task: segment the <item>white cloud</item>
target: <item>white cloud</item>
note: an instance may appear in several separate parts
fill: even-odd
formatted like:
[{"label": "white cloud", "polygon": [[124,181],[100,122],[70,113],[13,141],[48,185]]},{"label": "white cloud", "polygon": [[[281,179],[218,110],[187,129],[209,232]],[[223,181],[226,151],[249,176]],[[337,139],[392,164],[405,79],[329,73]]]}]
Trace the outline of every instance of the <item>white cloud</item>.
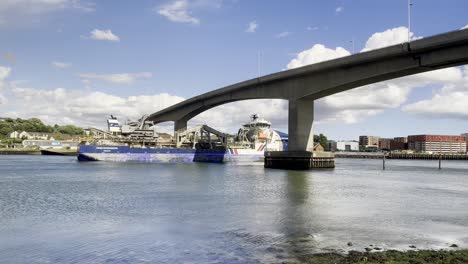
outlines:
[{"label": "white cloud", "polygon": [[165,17],[171,21],[176,22],[184,23],[199,24],[200,20],[197,18],[192,16],[189,10],[189,2],[186,0],[177,0],[162,6],[158,8],[156,8],[157,13]]},{"label": "white cloud", "polygon": [[94,4],[89,2],[85,2],[78,0],[4,0],[0,2],[0,14],[8,12],[16,11],[20,11],[31,14],[34,13],[43,13],[66,9],[67,8],[72,8],[79,9],[85,11],[94,11]]},{"label": "white cloud", "polygon": [[291,33],[292,32],[284,31],[286,32],[277,33],[279,34],[275,35],[276,38],[284,38],[290,35]]},{"label": "white cloud", "polygon": [[[6,84],[5,82],[6,80],[9,76],[11,72],[11,68],[2,66],[0,66],[0,93],[5,88]],[[1,101],[0,103],[1,105]]]},{"label": "white cloud", "polygon": [[[94,11],[94,4],[89,2],[85,2],[80,0],[2,0],[0,3],[0,21],[4,21],[0,24],[6,24],[14,20],[16,22],[24,22],[24,17],[26,16],[30,17],[58,11],[68,9],[75,9],[80,10],[86,12],[90,12]],[[21,20],[19,19],[21,16]]]},{"label": "white cloud", "polygon": [[343,6],[339,6],[335,9],[335,13],[338,14],[343,12],[344,11],[344,7]]},{"label": "white cloud", "polygon": [[249,121],[252,114],[259,114],[260,117],[270,121],[275,129],[286,131],[287,127],[288,105],[287,100],[280,100],[276,99],[272,100],[268,99],[260,99],[258,100],[249,100],[230,103],[208,110],[193,118],[189,123],[189,125],[201,124],[205,123],[222,131],[233,133],[237,132],[241,125]]},{"label": "white cloud", "polygon": [[11,72],[11,68],[3,66],[0,66],[0,89],[2,89],[3,88],[5,79],[9,76]]},{"label": "white cloud", "polygon": [[435,94],[432,98],[428,100],[424,100],[408,105],[403,108],[403,111],[419,115],[430,117],[455,118],[466,120],[468,117],[468,92],[456,92],[448,94]]},{"label": "white cloud", "polygon": [[5,84],[6,79],[8,78],[11,72],[11,68],[2,66],[0,66],[0,105],[6,104],[7,100],[2,93],[2,91],[6,85]]},{"label": "white cloud", "polygon": [[[399,27],[397,28],[389,29],[383,32],[378,32],[373,34],[367,41],[364,48],[363,48],[362,52],[385,47],[398,44],[403,43],[408,41],[408,28],[404,27]],[[410,36],[411,40],[420,39],[422,37],[415,37],[413,32],[410,32]]]},{"label": "white cloud", "polygon": [[138,79],[147,79],[152,77],[152,73],[148,72],[141,72],[139,73],[130,73],[108,74],[102,74],[88,73],[84,73],[78,74],[79,77],[83,79],[89,80],[90,79],[95,79],[113,83],[122,84],[130,84],[132,83]]},{"label": "white cloud", "polygon": [[319,30],[319,27],[315,26],[315,27],[308,26],[310,27],[307,27],[307,30],[310,31],[314,31]]},{"label": "white cloud", "polygon": [[218,9],[222,7],[224,0],[194,0],[191,2],[191,6],[195,7],[204,8],[218,8]]},{"label": "white cloud", "polygon": [[[367,117],[376,115],[387,109],[400,107],[406,102],[409,95],[413,89],[430,84],[435,84],[456,83],[461,81],[463,76],[459,68],[449,68],[410,76],[373,84],[365,86],[344,92],[323,98],[317,101],[315,114],[318,121],[336,121],[350,123],[355,123]],[[316,44],[310,49],[300,52],[286,67],[290,69],[341,57],[350,55],[350,52],[343,48],[339,47],[335,49],[328,48],[320,44]],[[404,42],[407,37],[407,28],[400,27],[373,34],[367,41],[363,51],[379,48]]]},{"label": "white cloud", "polygon": [[464,119],[468,118],[468,66],[464,66],[463,68],[461,80],[454,82],[446,82],[446,84],[429,99],[423,100],[403,106],[403,111],[414,114],[429,117],[455,118],[460,119]]},{"label": "white cloud", "polygon": [[85,12],[94,12],[95,10],[95,4],[92,2],[84,2],[80,0],[67,0],[70,2],[70,6],[73,8],[81,10]]},{"label": "white cloud", "polygon": [[51,65],[54,67],[59,69],[63,69],[71,67],[73,65],[70,63],[57,61],[53,61],[52,63],[51,61]]},{"label": "white cloud", "polygon": [[328,48],[321,44],[315,44],[312,48],[303,51],[298,54],[296,58],[295,58],[287,65],[287,69],[291,69],[303,66],[320,62],[337,58],[347,56],[352,54],[345,49],[341,47],[337,47],[335,50]]},{"label": "white cloud", "polygon": [[250,33],[255,33],[258,27],[258,25],[256,21],[251,21],[248,25],[246,30],[245,31],[245,32]]},{"label": "white cloud", "polygon": [[117,35],[113,34],[111,30],[104,30],[94,29],[94,30],[90,32],[90,38],[96,40],[101,40],[112,41],[116,42],[120,41],[120,39]]},{"label": "white cloud", "polygon": [[466,29],[468,29],[468,24],[466,25],[465,26],[461,28],[461,30]]},{"label": "white cloud", "polygon": [[[144,115],[153,113],[184,100],[185,98],[165,93],[150,95],[141,95],[124,97],[97,91],[70,90],[62,88],[50,89],[38,89],[22,86],[26,83],[16,82],[12,83],[11,96],[16,107],[14,112],[7,113],[7,116],[24,118],[37,117],[49,124],[73,124],[83,126],[105,127],[106,118],[111,114],[118,116],[121,121],[128,119],[137,119]],[[199,115],[190,121],[190,125],[205,123],[223,131],[235,133],[241,124],[248,121],[251,114],[257,113],[275,124],[275,128],[285,130],[288,106],[286,100],[250,100],[227,104],[214,108]],[[160,124],[158,130],[169,132],[173,129],[172,124]],[[249,109],[248,113],[244,109]]]},{"label": "white cloud", "polygon": [[[403,111],[428,116],[440,116],[460,118],[468,117],[466,106],[468,102],[468,67],[462,68],[452,68],[429,72],[369,85],[320,99],[315,103],[315,120],[319,122],[338,122],[355,123],[371,116],[377,115],[388,109],[401,108],[407,101],[409,96],[414,89],[428,85],[434,86],[444,85],[443,89],[439,91],[430,99],[412,103],[403,107]],[[18,83],[12,90],[18,116],[27,117],[36,116],[50,123],[68,123],[73,122],[80,125],[88,125],[103,126],[106,117],[111,113],[121,117],[138,118],[145,114],[149,114],[181,101],[185,98],[168,94],[146,95],[123,97],[96,91],[88,92],[81,90],[67,90],[59,88],[52,90],[40,90],[20,87]],[[288,105],[286,100],[250,100],[223,105],[205,112],[191,120],[190,124],[205,123],[224,131],[235,132],[239,125],[248,120],[250,114],[257,113],[272,122],[274,127],[281,130],[285,130],[287,126],[287,115]],[[301,52],[287,65],[288,69],[299,67],[318,62],[349,55],[349,51],[340,47],[332,49],[320,44],[316,44],[309,49]],[[123,83],[131,83],[138,78],[148,78],[152,75],[148,73],[99,74],[90,73],[78,75],[88,84],[90,79],[96,79],[110,82]],[[370,49],[391,44],[407,35],[407,31],[394,29],[374,34],[367,42],[366,47]],[[9,68],[3,67],[3,75],[0,67],[0,76],[8,76],[10,72]]]},{"label": "white cloud", "polygon": [[17,116],[26,118],[37,117],[50,124],[58,123],[61,124],[75,124],[85,126],[91,126],[104,127],[106,118],[111,114],[117,115],[122,121],[128,118],[133,119],[139,118],[145,114],[149,114],[157,111],[179,102],[183,100],[183,98],[164,93],[160,94],[123,97],[118,96],[96,91],[90,92],[84,92],[81,90],[70,90],[61,88],[46,90],[20,87],[14,86],[12,90],[13,99],[17,107],[16,112]]}]

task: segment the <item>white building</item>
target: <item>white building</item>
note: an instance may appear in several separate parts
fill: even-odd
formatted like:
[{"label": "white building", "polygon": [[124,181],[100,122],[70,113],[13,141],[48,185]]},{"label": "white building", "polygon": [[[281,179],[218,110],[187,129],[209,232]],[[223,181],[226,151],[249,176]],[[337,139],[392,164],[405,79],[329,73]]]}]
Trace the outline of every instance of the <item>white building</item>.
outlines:
[{"label": "white building", "polygon": [[10,133],[9,137],[14,139],[18,139],[19,138],[19,134],[21,134],[17,131],[14,131]]},{"label": "white building", "polygon": [[55,140],[51,135],[47,133],[37,132],[27,132],[25,131],[21,132],[15,131],[11,133],[10,133],[9,137],[11,138],[20,139],[39,140]]},{"label": "white building", "polygon": [[336,143],[336,147],[337,151],[359,151],[359,142],[355,141],[337,141]]}]

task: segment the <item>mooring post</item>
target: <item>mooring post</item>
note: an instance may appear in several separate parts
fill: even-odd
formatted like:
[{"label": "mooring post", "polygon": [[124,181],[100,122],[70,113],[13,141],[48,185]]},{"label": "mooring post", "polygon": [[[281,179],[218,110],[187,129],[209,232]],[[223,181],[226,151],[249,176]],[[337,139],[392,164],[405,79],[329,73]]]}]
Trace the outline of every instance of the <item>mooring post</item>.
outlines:
[{"label": "mooring post", "polygon": [[383,170],[385,170],[385,153],[384,151],[382,158],[383,156]]},{"label": "mooring post", "polygon": [[439,153],[439,170],[441,170],[441,153]]}]

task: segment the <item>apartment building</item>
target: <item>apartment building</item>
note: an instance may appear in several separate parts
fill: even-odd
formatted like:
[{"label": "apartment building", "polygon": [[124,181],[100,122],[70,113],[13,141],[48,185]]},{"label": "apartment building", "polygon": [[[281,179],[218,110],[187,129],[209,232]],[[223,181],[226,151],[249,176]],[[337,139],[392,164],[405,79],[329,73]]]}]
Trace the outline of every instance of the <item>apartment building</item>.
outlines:
[{"label": "apartment building", "polygon": [[375,136],[369,136],[365,135],[359,137],[359,146],[365,148],[371,147],[374,148],[378,148],[379,144],[379,137]]},{"label": "apartment building", "polygon": [[467,149],[466,138],[465,136],[439,135],[413,135],[408,137],[408,149],[416,152],[435,153],[443,153],[447,154],[452,153],[466,153]]}]

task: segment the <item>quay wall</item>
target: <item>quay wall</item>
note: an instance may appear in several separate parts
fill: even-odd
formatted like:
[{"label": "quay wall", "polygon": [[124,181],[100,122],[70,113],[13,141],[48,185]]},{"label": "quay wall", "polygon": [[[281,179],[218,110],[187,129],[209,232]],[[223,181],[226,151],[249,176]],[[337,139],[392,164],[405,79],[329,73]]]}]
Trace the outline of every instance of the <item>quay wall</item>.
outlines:
[{"label": "quay wall", "polygon": [[28,150],[20,149],[0,149],[0,155],[41,155],[41,151],[40,150],[36,150],[26,149]]},{"label": "quay wall", "polygon": [[468,154],[436,154],[414,153],[411,154],[407,153],[364,153],[335,153],[335,158],[348,158],[371,159],[382,159],[385,154],[385,159],[404,159],[425,160],[468,160]]}]

